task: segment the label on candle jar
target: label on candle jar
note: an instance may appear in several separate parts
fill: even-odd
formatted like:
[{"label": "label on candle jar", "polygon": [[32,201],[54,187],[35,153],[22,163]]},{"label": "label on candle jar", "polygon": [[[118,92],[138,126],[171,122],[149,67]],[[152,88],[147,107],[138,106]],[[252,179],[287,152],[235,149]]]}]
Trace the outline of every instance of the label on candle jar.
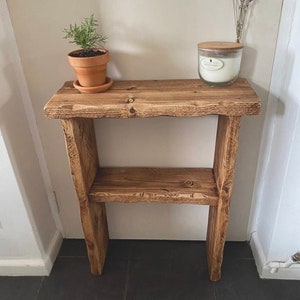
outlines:
[{"label": "label on candle jar", "polygon": [[210,57],[206,57],[206,58],[201,59],[201,66],[205,69],[209,71],[212,71],[221,69],[224,65],[223,61],[215,58]]},{"label": "label on candle jar", "polygon": [[199,55],[199,74],[201,78],[205,81],[212,83],[227,83],[233,80],[238,77],[240,67],[241,59],[241,55],[232,57],[225,57],[221,59]]}]

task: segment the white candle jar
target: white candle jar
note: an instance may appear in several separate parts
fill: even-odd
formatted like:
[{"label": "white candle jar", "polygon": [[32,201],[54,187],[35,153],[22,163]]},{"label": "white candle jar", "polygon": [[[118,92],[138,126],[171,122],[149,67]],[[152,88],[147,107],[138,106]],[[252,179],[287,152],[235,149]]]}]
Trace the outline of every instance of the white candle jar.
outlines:
[{"label": "white candle jar", "polygon": [[198,69],[199,75],[202,80],[208,84],[213,86],[224,85],[230,85],[238,78],[240,69],[243,48],[243,44],[232,42],[204,42],[198,44]]}]

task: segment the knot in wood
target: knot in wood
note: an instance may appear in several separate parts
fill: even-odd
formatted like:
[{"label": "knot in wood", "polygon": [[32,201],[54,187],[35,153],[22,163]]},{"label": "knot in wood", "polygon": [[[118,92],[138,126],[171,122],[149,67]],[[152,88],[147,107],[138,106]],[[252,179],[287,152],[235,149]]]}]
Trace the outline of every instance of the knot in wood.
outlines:
[{"label": "knot in wood", "polygon": [[136,109],[135,111],[134,107],[131,107],[130,109],[130,113],[134,114],[135,112],[136,114]]},{"label": "knot in wood", "polygon": [[132,85],[134,86],[132,86],[126,89],[129,90],[135,90],[136,88],[136,86]]},{"label": "knot in wood", "polygon": [[134,97],[131,97],[127,99],[127,103],[133,103],[135,101]]},{"label": "knot in wood", "polygon": [[191,180],[186,180],[184,183],[185,186],[188,187],[193,187],[194,186],[194,182]]}]

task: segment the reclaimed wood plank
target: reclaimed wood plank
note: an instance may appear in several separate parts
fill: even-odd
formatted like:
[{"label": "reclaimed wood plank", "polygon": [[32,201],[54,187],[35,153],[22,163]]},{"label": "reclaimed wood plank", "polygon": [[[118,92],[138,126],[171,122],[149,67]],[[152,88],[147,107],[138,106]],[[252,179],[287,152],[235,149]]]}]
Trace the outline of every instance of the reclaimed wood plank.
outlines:
[{"label": "reclaimed wood plank", "polygon": [[218,197],[218,193],[212,170],[208,168],[115,168],[100,168],[89,194],[90,201],[103,202],[151,202],[181,204],[194,204],[217,205]]},{"label": "reclaimed wood plank", "polygon": [[260,110],[260,102],[256,94],[245,79],[240,79],[232,85],[225,87],[211,87],[198,80],[127,81],[118,81],[114,83],[113,87],[104,93],[92,94],[82,94],[72,87],[72,82],[67,82],[49,101],[43,110],[48,118],[56,118],[58,119],[80,117],[87,118],[142,118],[162,116],[183,117],[201,116],[215,114],[232,116],[251,115],[258,114]]},{"label": "reclaimed wood plank", "polygon": [[228,223],[230,200],[234,176],[234,171],[238,146],[240,121],[241,117],[235,117],[219,116],[218,127],[217,132],[215,153],[213,169],[217,187],[219,194],[219,198],[217,206],[210,206],[207,233],[207,253],[210,278],[213,281],[218,281],[221,277],[221,268],[223,257],[223,252]]},{"label": "reclaimed wood plank", "polygon": [[108,243],[108,233],[105,207],[104,203],[96,205],[89,202],[88,195],[89,190],[94,180],[99,164],[93,124],[93,120],[87,119],[74,118],[62,120],[62,126],[64,131],[67,150],[70,166],[72,176],[79,203],[81,220],[91,268],[91,272],[95,275],[101,274],[104,265]]}]

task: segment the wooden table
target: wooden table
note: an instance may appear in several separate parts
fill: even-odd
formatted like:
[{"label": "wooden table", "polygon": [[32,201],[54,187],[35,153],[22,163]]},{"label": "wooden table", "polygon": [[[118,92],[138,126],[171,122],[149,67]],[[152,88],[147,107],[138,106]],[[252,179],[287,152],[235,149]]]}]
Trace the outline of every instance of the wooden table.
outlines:
[{"label": "wooden table", "polygon": [[[240,79],[232,85],[227,87],[210,87],[198,80],[188,80],[134,81],[117,81],[109,91],[97,94],[82,94],[72,87],[72,82],[67,82],[47,103],[44,110],[47,117],[53,119],[60,119],[63,127],[72,176],[79,203],[82,223],[92,273],[98,275],[102,273],[106,255],[109,237],[106,217],[105,202],[140,202],[200,204],[210,206],[207,235],[207,254],[210,278],[213,282],[220,279],[224,245],[229,213],[229,207],[233,181],[241,115],[254,115],[260,113],[260,101],[246,80]],[[206,115],[218,115],[218,124],[213,168],[100,168],[99,163],[93,122],[94,118],[140,118],[164,116],[177,117],[198,117]]]}]

